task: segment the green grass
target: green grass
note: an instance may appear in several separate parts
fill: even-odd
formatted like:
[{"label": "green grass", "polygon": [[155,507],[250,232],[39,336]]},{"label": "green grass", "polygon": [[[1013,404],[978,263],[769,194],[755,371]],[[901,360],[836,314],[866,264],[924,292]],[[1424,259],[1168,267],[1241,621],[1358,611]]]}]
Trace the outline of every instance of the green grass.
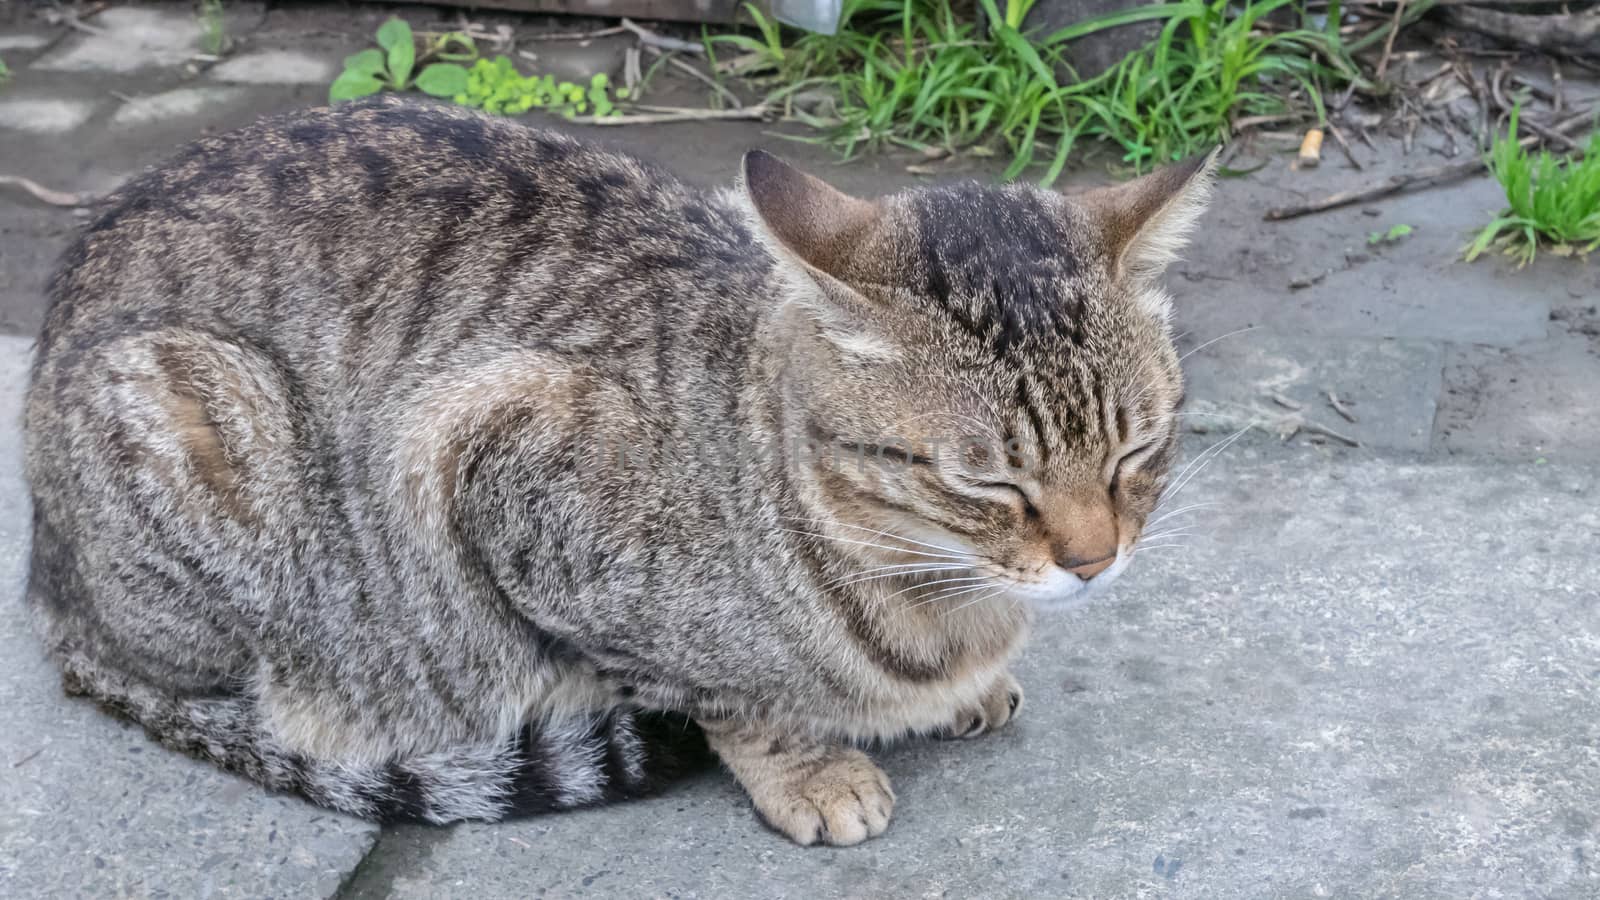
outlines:
[{"label": "green grass", "polygon": [[232,42],[227,33],[222,0],[200,0],[198,14],[201,27],[201,48],[207,55],[218,56],[223,55],[229,48]]},{"label": "green grass", "polygon": [[[1032,0],[1008,3],[1002,16],[994,0],[977,0],[988,23],[983,29],[954,12],[951,0],[846,0],[838,35],[804,34],[789,40],[779,26],[752,9],[757,34],[708,36],[709,51],[739,51],[751,59],[744,72],[764,76],[774,84],[769,102],[786,103],[802,92],[826,91],[835,100],[832,115],[818,116],[791,110],[846,156],[892,144],[922,148],[1001,150],[1011,156],[1007,179],[1042,164],[1044,184],[1056,179],[1077,141],[1088,138],[1112,142],[1136,171],[1208,149],[1230,137],[1233,122],[1248,115],[1323,118],[1322,90],[1360,77],[1333,29],[1267,29],[1263,18],[1297,0],[1204,0],[1148,5],[1115,13],[1048,34],[1024,33],[1019,27]],[[1068,41],[1106,27],[1151,19],[1163,23],[1158,38],[1098,77],[1078,80],[1067,65]]]},{"label": "green grass", "polygon": [[1478,234],[1464,254],[1469,262],[1492,248],[1501,250],[1524,266],[1533,260],[1542,245],[1558,255],[1585,255],[1600,247],[1600,131],[1593,132],[1583,152],[1562,160],[1542,149],[1535,158],[1517,140],[1520,109],[1513,109],[1507,135],[1497,135],[1489,156],[1489,169],[1503,187],[1508,206]]}]

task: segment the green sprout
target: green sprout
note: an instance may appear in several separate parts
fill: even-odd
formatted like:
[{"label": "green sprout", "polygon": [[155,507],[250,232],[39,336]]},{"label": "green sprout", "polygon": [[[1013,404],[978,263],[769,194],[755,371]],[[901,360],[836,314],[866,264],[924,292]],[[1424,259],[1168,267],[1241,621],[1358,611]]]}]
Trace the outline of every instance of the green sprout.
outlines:
[{"label": "green sprout", "polygon": [[[343,71],[330,87],[329,102],[353,99],[378,93],[384,89],[402,91],[413,88],[436,97],[451,97],[464,92],[468,78],[468,70],[456,61],[433,62],[425,66],[412,78],[418,58],[413,30],[403,19],[391,18],[377,30],[376,39],[380,49],[367,49],[346,58]],[[476,59],[476,49],[468,36],[450,32],[431,44],[424,57],[457,60]],[[452,46],[465,49],[451,51]]]},{"label": "green sprout", "polygon": [[1372,231],[1367,235],[1367,243],[1374,246],[1382,244],[1391,244],[1397,242],[1413,233],[1414,229],[1410,224],[1397,224],[1392,226],[1385,232]]}]

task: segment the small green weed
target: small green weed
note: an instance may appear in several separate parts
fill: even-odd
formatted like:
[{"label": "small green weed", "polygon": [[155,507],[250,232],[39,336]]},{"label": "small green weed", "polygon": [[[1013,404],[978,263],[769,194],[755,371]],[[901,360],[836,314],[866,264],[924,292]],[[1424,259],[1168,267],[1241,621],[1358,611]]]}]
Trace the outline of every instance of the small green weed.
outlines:
[{"label": "small green weed", "polygon": [[458,32],[445,33],[430,43],[421,56],[422,61],[436,58],[442,61],[428,63],[412,78],[418,57],[414,35],[408,22],[392,17],[377,30],[376,39],[380,49],[367,49],[346,58],[343,71],[329,88],[330,102],[353,99],[378,93],[383,90],[403,91],[413,87],[429,95],[440,97],[454,97],[466,91],[469,71],[459,62],[477,60],[478,52],[470,37]]},{"label": "small green weed", "polygon": [[[536,107],[571,117],[591,113],[602,117],[616,114],[606,73],[595,73],[586,88],[571,82],[556,82],[552,76],[521,76],[507,57],[499,56],[492,61],[479,59],[469,73],[466,89],[454,97],[455,102],[496,114],[517,115]],[[631,96],[627,88],[616,88],[616,99],[627,99]]]},{"label": "small green weed", "polygon": [[[1140,169],[1202,151],[1228,138],[1235,120],[1248,116],[1311,116],[1322,119],[1322,85],[1342,85],[1360,77],[1333,29],[1269,29],[1261,26],[1264,17],[1299,0],[1200,0],[1148,5],[1106,15],[1043,36],[1019,30],[1032,0],[1010,0],[1002,15],[995,0],[977,0],[988,23],[982,30],[954,10],[954,0],[845,0],[839,32],[832,36],[805,34],[787,43],[779,26],[747,6],[759,36],[736,34],[708,36],[707,47],[739,50],[744,74],[765,74],[776,86],[768,102],[785,102],[802,92],[824,90],[836,99],[832,115],[795,115],[824,133],[820,140],[849,155],[889,143],[924,149],[934,145],[950,151],[999,142],[1011,153],[1007,179],[1046,159],[1045,184],[1055,180],[1078,138],[1098,138],[1118,145],[1131,168]],[[1163,22],[1159,38],[1094,79],[1078,80],[1067,63],[1070,41],[1106,27],[1152,20]]]},{"label": "small green weed", "polygon": [[200,46],[203,52],[212,56],[221,56],[231,48],[232,41],[227,33],[222,0],[200,0],[198,14],[201,30]]},{"label": "small green weed", "polygon": [[1593,132],[1583,152],[1562,161],[1543,150],[1534,158],[1517,140],[1520,107],[1512,109],[1507,136],[1497,135],[1489,156],[1489,168],[1504,190],[1508,207],[1486,225],[1464,252],[1470,262],[1493,247],[1516,259],[1520,268],[1533,261],[1542,243],[1558,255],[1586,255],[1600,246],[1600,131]]},{"label": "small green weed", "polygon": [[[329,89],[330,102],[358,98],[385,90],[402,91],[413,88],[433,96],[448,98],[459,104],[503,115],[517,115],[537,107],[570,117],[586,114],[605,116],[617,114],[613,99],[629,99],[632,93],[626,88],[612,89],[605,73],[596,73],[585,87],[569,82],[556,82],[552,76],[523,76],[508,57],[482,58],[470,36],[460,32],[448,32],[433,37],[418,55],[415,36],[407,22],[394,17],[380,27],[375,37],[380,49],[368,49],[346,58],[344,70]],[[426,63],[412,80],[411,74],[419,61]]]},{"label": "small green weed", "polygon": [[1397,224],[1392,226],[1386,231],[1381,232],[1377,231],[1370,232],[1367,237],[1367,243],[1372,246],[1396,243],[1413,233],[1414,229],[1410,224]]},{"label": "small green weed", "polygon": [[3,86],[10,78],[11,74],[9,69],[1,58],[0,60],[0,86]]}]

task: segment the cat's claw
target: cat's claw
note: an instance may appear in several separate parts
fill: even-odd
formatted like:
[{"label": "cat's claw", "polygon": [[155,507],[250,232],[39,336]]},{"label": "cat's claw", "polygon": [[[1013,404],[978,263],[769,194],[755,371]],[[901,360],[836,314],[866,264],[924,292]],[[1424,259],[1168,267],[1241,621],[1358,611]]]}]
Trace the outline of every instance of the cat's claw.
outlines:
[{"label": "cat's claw", "polygon": [[1020,713],[1024,696],[1022,687],[1013,676],[1007,673],[994,684],[978,706],[966,709],[957,715],[953,723],[940,733],[941,737],[949,739],[969,739],[978,737],[1001,728]]}]

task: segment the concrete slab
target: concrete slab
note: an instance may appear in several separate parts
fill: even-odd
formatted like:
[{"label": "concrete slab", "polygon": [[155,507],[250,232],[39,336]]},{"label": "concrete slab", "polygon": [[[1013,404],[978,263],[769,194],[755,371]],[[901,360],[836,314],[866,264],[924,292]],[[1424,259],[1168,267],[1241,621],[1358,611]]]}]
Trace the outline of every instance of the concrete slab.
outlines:
[{"label": "concrete slab", "polygon": [[[1194,423],[1213,424],[1217,431],[1259,419],[1271,422],[1303,417],[1359,440],[1365,447],[1423,453],[1429,449],[1441,382],[1442,346],[1436,343],[1382,339],[1286,337],[1259,329],[1219,338],[1208,346],[1192,334],[1178,342],[1184,351],[1195,350],[1184,362],[1190,398],[1187,407]],[[1358,421],[1348,422],[1330,404],[1328,393],[1333,392]],[[1293,409],[1282,404],[1285,400],[1301,408]]]},{"label": "concrete slab", "polygon": [[[1268,208],[1372,183],[1390,171],[1400,172],[1424,163],[1397,157],[1394,147],[1385,145],[1389,156],[1375,160],[1361,174],[1329,165],[1313,172],[1292,172],[1280,161],[1247,179],[1223,179],[1217,198],[1173,278],[1180,325],[1202,335],[1217,335],[1253,323],[1284,333],[1447,341],[1505,346],[1544,337],[1551,303],[1567,299],[1565,274],[1548,264],[1520,270],[1500,259],[1468,264],[1460,261],[1460,250],[1505,202],[1498,184],[1485,176],[1360,207],[1352,207],[1282,222],[1264,222],[1261,217]],[[1416,230],[1399,244],[1373,247],[1368,235],[1402,223]]]},{"label": "concrete slab", "polygon": [[1592,301],[1560,307],[1552,313],[1551,339],[1507,348],[1452,345],[1446,359],[1444,389],[1435,430],[1436,445],[1450,454],[1495,454],[1529,462],[1539,459],[1582,461],[1600,459],[1600,327],[1600,314]]},{"label": "concrete slab", "polygon": [[1078,613],[1045,618],[1018,669],[1029,699],[1016,727],[976,742],[915,744],[881,755],[901,802],[887,835],[852,850],[800,849],[760,827],[726,777],[709,776],[653,801],[504,825],[390,831],[347,889],[346,897],[532,896],[677,897],[1044,897],[1593,896],[1599,891],[1600,680],[1600,481],[1594,468],[1338,463],[1311,469],[1278,453],[1276,462],[1227,457],[1181,496],[1182,502],[1210,502],[1186,551],[1152,550],[1106,602]]},{"label": "concrete slab", "polygon": [[0,337],[0,526],[0,781],[0,897],[322,897],[332,895],[375,840],[376,827],[319,810],[293,799],[270,796],[243,781],[159,747],[136,728],[117,722],[88,703],[69,700],[60,691],[58,675],[44,658],[20,601],[30,523],[20,469],[20,401],[28,368],[30,340]]},{"label": "concrete slab", "polygon": [[24,50],[37,49],[47,45],[55,38],[50,35],[39,33],[16,32],[0,34],[0,50]]},{"label": "concrete slab", "polygon": [[132,98],[121,105],[111,116],[111,125],[118,127],[144,126],[168,120],[195,117],[213,109],[237,103],[246,93],[243,88],[209,86],[180,88],[153,95]]},{"label": "concrete slab", "polygon": [[32,68],[53,71],[125,73],[147,68],[178,65],[198,52],[197,42],[201,34],[201,28],[194,15],[169,8],[165,10],[134,7],[115,7],[99,13],[92,21],[97,33],[74,34],[60,47],[33,63]]},{"label": "concrete slab", "polygon": [[90,100],[41,96],[0,96],[0,128],[37,134],[58,134],[74,130],[89,120],[94,114],[98,104]]},{"label": "concrete slab", "polygon": [[330,84],[339,73],[339,64],[335,60],[321,58],[291,50],[264,50],[229,58],[209,69],[207,75],[210,79],[226,83],[265,84]]}]

